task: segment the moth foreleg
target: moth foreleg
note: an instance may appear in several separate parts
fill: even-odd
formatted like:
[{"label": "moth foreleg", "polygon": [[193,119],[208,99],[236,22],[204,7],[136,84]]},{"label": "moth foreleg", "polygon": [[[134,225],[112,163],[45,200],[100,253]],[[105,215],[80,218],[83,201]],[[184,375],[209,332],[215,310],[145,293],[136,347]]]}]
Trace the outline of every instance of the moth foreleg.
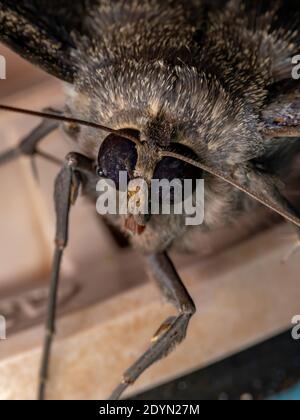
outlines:
[{"label": "moth foreleg", "polygon": [[283,94],[280,94],[274,97],[266,106],[262,113],[262,133],[264,137],[269,138],[294,137],[300,137],[300,87],[295,87]]},{"label": "moth foreleg", "polygon": [[38,395],[39,400],[45,400],[46,385],[49,369],[50,356],[53,339],[55,332],[56,310],[57,295],[58,291],[60,272],[63,254],[68,242],[69,224],[69,217],[71,205],[75,203],[79,189],[87,170],[91,166],[91,162],[88,158],[76,153],[70,153],[67,157],[64,166],[58,175],[55,184],[55,191],[54,195],[56,214],[56,229],[55,250],[53,262],[49,296],[48,301],[48,308],[46,324],[46,328],[42,358],[40,372]]},{"label": "moth foreleg", "polygon": [[296,124],[292,124],[284,126],[278,124],[277,126],[273,125],[265,128],[263,133],[265,137],[272,138],[277,138],[290,137],[295,138],[299,137],[300,139],[300,123]]},{"label": "moth foreleg", "polygon": [[53,131],[57,129],[59,124],[57,122],[48,120],[43,120],[40,124],[29,133],[17,146],[6,151],[0,154],[0,166],[9,162],[21,156],[27,156],[32,157],[38,153],[37,147],[40,142]]},{"label": "moth foreleg", "polygon": [[178,311],[178,315],[168,318],[160,327],[152,340],[152,344],[148,349],[124,374],[122,382],[115,390],[109,399],[114,400],[119,399],[125,390],[137,380],[143,372],[153,364],[168,355],[185,337],[189,322],[196,310],[195,306],[179,276],[172,262],[166,253],[149,256],[149,265],[155,279],[164,295],[175,307]]}]

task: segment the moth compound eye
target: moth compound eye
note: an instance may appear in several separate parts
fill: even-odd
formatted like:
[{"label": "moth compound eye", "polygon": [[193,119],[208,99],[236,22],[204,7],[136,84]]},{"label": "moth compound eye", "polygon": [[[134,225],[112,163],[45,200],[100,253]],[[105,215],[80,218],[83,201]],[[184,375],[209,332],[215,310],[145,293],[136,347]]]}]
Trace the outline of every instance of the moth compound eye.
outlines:
[{"label": "moth compound eye", "polygon": [[[118,190],[119,188],[119,176],[120,172],[127,172],[127,182],[133,178],[133,174],[137,161],[137,151],[135,143],[127,139],[116,134],[111,134],[105,139],[100,148],[98,158],[98,176],[113,180]],[[128,134],[133,135],[133,130],[128,130]]]},{"label": "moth compound eye", "polygon": [[[153,179],[161,181],[164,180],[171,182],[176,179],[180,180],[183,187],[184,180],[191,180],[192,186],[192,190],[195,190],[196,186],[196,181],[202,178],[202,173],[201,169],[195,167],[185,162],[175,158],[171,157],[164,157],[157,165],[154,172]],[[176,152],[182,156],[190,158],[195,159],[196,157],[193,151],[186,147],[182,145],[176,144],[171,149],[172,152]],[[174,203],[174,192],[171,192],[171,202]]]},{"label": "moth compound eye", "polygon": [[[178,159],[171,157],[164,157],[156,166],[153,178],[158,180],[166,179],[169,181],[176,179],[184,180],[191,179],[200,179],[202,176],[202,170],[196,167]],[[185,146],[180,144],[174,144],[170,149],[170,151],[181,155],[181,156],[197,160],[197,156],[195,154],[192,150]]]}]

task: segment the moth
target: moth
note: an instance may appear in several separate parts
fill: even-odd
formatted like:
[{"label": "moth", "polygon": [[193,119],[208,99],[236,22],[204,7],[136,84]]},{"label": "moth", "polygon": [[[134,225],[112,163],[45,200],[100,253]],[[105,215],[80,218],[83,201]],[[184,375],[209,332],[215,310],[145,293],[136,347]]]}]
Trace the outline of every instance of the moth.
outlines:
[{"label": "moth", "polygon": [[[149,182],[153,179],[205,179],[205,224],[194,228],[202,232],[212,232],[220,226],[229,226],[241,215],[251,215],[256,205],[268,207],[299,228],[300,212],[287,200],[284,185],[285,177],[300,149],[300,82],[292,77],[293,59],[300,51],[300,10],[298,1],[234,0],[162,0],[83,0],[75,2],[70,0],[0,0],[0,39],[20,55],[61,80],[67,87],[66,107],[62,110],[40,112],[16,109],[1,104],[0,110],[20,112],[43,118],[42,123],[15,148],[0,156],[2,165],[22,155],[31,157],[39,153],[38,143],[61,124],[81,153],[70,153],[57,177],[55,187],[55,203],[57,219],[56,246],[49,298],[49,309],[40,377],[39,398],[44,400],[49,370],[49,357],[55,329],[55,306],[61,262],[69,233],[69,212],[80,190],[95,200],[96,183],[103,176],[116,182],[119,171],[127,172],[129,181],[139,176]],[[168,255],[169,250],[184,239],[189,231],[184,222],[184,215],[159,215],[142,218],[134,215],[106,217],[127,236],[133,247],[147,256],[149,267],[162,292],[178,311],[178,315],[167,319],[156,333],[149,348],[128,370],[110,398],[117,399],[154,363],[166,356],[185,338],[190,320],[197,309]]]}]

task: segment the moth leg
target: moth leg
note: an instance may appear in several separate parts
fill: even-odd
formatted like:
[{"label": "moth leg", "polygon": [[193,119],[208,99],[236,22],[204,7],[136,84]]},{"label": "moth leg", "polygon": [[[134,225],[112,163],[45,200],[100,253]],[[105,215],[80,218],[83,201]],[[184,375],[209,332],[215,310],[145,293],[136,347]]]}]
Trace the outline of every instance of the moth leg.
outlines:
[{"label": "moth leg", "polygon": [[153,364],[166,356],[174,349],[176,345],[180,344],[185,338],[189,322],[196,310],[195,306],[187,290],[181,280],[172,262],[166,253],[162,253],[149,257],[149,265],[155,279],[164,295],[168,300],[178,310],[178,315],[166,319],[152,339],[152,344],[144,354],[124,373],[122,382],[111,395],[110,399],[115,400],[119,399],[125,390],[137,380],[143,372]]},{"label": "moth leg", "polygon": [[43,120],[40,124],[19,143],[16,147],[12,148],[7,151],[0,154],[0,166],[6,164],[15,159],[21,156],[27,156],[32,157],[39,153],[37,149],[38,144],[47,136],[52,132],[58,128],[59,124],[56,122],[47,120]]},{"label": "moth leg", "polygon": [[270,127],[264,129],[264,137],[275,138],[291,137],[295,138],[300,137],[300,125],[299,123],[294,125],[292,124],[284,126]]},{"label": "moth leg", "polygon": [[38,396],[39,400],[45,400],[46,385],[48,376],[50,356],[53,339],[55,332],[57,295],[58,291],[60,271],[64,251],[68,243],[69,223],[69,217],[71,205],[75,204],[76,199],[78,195],[80,185],[83,185],[85,173],[91,170],[91,162],[88,158],[76,153],[70,153],[66,158],[64,166],[58,175],[55,184],[55,190],[54,194],[56,215],[56,228],[55,249],[53,262],[49,296],[48,301],[48,310],[47,315],[45,336],[41,363]]},{"label": "moth leg", "polygon": [[300,86],[297,82],[296,86],[294,83],[290,86],[281,88],[285,92],[284,94],[280,93],[272,97],[271,101],[266,106],[262,113],[262,121],[263,135],[268,138],[285,137],[300,137]]}]

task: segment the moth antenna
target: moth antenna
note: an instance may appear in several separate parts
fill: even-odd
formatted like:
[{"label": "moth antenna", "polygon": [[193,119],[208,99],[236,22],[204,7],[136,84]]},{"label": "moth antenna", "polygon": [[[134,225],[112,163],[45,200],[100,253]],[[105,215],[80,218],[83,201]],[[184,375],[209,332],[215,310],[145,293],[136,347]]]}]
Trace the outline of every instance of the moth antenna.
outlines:
[{"label": "moth antenna", "polygon": [[[206,172],[222,180],[236,188],[263,205],[278,214],[298,227],[300,227],[300,214],[278,190],[272,181],[270,177],[264,178],[255,171],[247,168],[247,173],[248,177],[252,182],[261,192],[261,194],[250,190],[249,188],[240,184],[233,179],[221,172],[204,164],[176,153],[161,151],[161,157],[170,157],[181,160]],[[270,198],[271,197],[272,201],[260,195],[266,192]]]},{"label": "moth antenna", "polygon": [[42,112],[25,109],[15,107],[6,105],[0,104],[0,110],[33,116],[41,118],[76,124],[88,127],[95,128],[107,132],[111,134],[115,134],[126,139],[131,141],[138,145],[140,144],[139,140],[133,136],[125,133],[120,130],[116,130],[106,126],[96,123],[91,122],[84,120],[68,117],[62,115],[46,112]]}]

